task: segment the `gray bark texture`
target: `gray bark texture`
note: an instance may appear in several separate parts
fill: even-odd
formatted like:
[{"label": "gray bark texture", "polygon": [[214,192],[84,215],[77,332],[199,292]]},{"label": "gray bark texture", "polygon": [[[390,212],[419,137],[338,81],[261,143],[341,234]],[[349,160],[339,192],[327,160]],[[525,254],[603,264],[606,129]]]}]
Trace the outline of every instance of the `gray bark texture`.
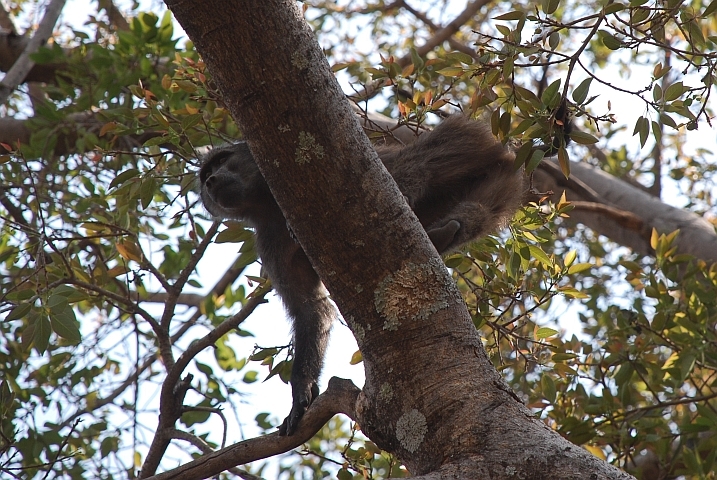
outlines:
[{"label": "gray bark texture", "polygon": [[[169,0],[165,1],[206,62],[228,108],[241,127],[260,168],[294,232],[358,340],[364,359],[367,383],[355,402],[355,415],[363,431],[381,447],[397,454],[416,478],[566,479],[622,479],[633,478],[567,441],[536,419],[508,388],[489,361],[458,290],[414,215],[377,157],[294,0],[265,0],[192,2]],[[219,473],[209,468],[200,471],[206,477]]]},{"label": "gray bark texture", "polygon": [[[571,214],[572,220],[585,225],[615,242],[644,255],[651,255],[655,253],[650,246],[650,237],[653,227],[659,234],[667,234],[680,229],[675,245],[678,253],[692,255],[709,263],[717,261],[717,233],[714,225],[694,213],[671,206],[631,184],[606,173],[598,168],[585,163],[571,162],[571,178],[579,181],[590,189],[597,197],[600,204],[618,210],[614,211],[596,209],[579,205]],[[594,202],[594,199],[587,199],[584,191],[573,190],[568,185],[566,196],[569,201],[581,201]],[[564,190],[556,184],[556,176],[547,179],[543,176],[542,188],[554,190],[559,194]],[[557,168],[557,162],[548,159]]]}]

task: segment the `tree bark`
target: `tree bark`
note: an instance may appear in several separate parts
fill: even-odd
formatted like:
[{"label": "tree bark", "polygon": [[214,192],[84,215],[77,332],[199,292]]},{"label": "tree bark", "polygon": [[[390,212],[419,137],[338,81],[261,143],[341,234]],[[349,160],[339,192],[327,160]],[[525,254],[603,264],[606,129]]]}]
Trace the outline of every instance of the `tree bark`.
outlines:
[{"label": "tree bark", "polygon": [[356,403],[356,414],[363,431],[380,446],[397,454],[413,474],[434,478],[622,479],[633,478],[565,440],[534,417],[509,389],[489,361],[457,288],[418,222],[374,152],[294,0],[247,0],[243,2],[169,0],[165,1],[206,62],[226,104],[241,127],[260,168],[294,232],[356,336],[364,357],[366,384]]},{"label": "tree bark", "polygon": [[[675,242],[678,253],[694,255],[697,259],[710,263],[717,261],[717,234],[715,226],[697,214],[668,205],[650,194],[595,167],[585,163],[571,162],[571,178],[577,179],[596,195],[600,203],[631,214],[634,221],[625,221],[613,215],[592,211],[587,208],[577,208],[570,214],[573,221],[584,224],[600,234],[606,236],[616,243],[626,246],[643,255],[655,255],[650,245],[650,237],[653,227],[658,233],[665,234],[681,230]],[[552,174],[550,178],[538,177],[538,187],[542,190],[554,190],[558,198],[563,190],[567,191],[566,197],[570,201],[584,201],[593,202],[593,198],[587,198],[584,191],[571,189],[569,185],[561,185],[563,178]],[[558,164],[552,160],[545,160],[554,164]]]}]

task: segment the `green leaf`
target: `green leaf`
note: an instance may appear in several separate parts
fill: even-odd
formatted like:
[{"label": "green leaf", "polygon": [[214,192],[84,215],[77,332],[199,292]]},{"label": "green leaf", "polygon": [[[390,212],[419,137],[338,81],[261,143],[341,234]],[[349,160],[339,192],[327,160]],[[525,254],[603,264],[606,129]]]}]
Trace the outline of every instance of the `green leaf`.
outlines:
[{"label": "green leaf", "polygon": [[420,70],[425,64],[424,60],[421,57],[418,53],[415,47],[411,47],[410,52],[413,65],[415,65],[416,69],[416,70]]},{"label": "green leaf", "polygon": [[473,57],[463,52],[457,51],[447,53],[446,58],[450,59],[454,59],[466,65],[473,65],[474,61]]},{"label": "green leaf", "polygon": [[528,246],[531,256],[544,265],[545,268],[550,268],[553,264],[553,263],[544,251],[538,246],[532,245]]},{"label": "green leaf", "polygon": [[516,153],[514,164],[514,170],[518,171],[517,170],[526,164],[529,158],[533,151],[533,142],[525,142]]},{"label": "green leaf", "polygon": [[60,295],[55,294],[50,296],[45,307],[49,309],[51,313],[54,313],[63,311],[67,308],[69,308],[67,297]]},{"label": "green leaf", "polygon": [[554,403],[556,398],[556,389],[555,384],[551,377],[547,373],[543,373],[540,380],[541,392],[544,398],[550,403]]},{"label": "green leaf", "polygon": [[666,88],[664,96],[666,101],[672,101],[678,98],[684,93],[690,89],[684,86],[682,82],[675,82]]},{"label": "green leaf", "polygon": [[24,303],[26,304],[21,304],[13,308],[10,312],[4,319],[3,321],[8,322],[14,320],[20,319],[24,317],[29,313],[33,305],[29,303]]},{"label": "green leaf", "polygon": [[258,379],[258,372],[251,370],[253,371],[247,371],[244,376],[243,378],[243,382],[248,384],[255,383]]},{"label": "green leaf", "polygon": [[623,386],[627,384],[632,376],[634,369],[630,363],[622,363],[613,377],[618,386]]},{"label": "green leaf", "polygon": [[590,77],[581,82],[579,86],[573,91],[572,97],[576,104],[582,104],[586,99],[589,92],[589,88],[593,79],[594,78]]},{"label": "green leaf", "polygon": [[560,32],[555,31],[551,33],[548,39],[548,43],[551,50],[555,51],[559,45],[560,41]]},{"label": "green leaf", "polygon": [[437,71],[438,74],[449,77],[458,77],[464,74],[464,70],[462,67],[448,67]]},{"label": "green leaf", "polygon": [[14,393],[6,381],[2,380],[0,383],[0,413],[4,414],[6,410],[10,407],[15,397]]},{"label": "green leaf", "polygon": [[554,13],[557,9],[559,5],[560,1],[561,0],[543,0],[542,3],[542,7],[544,12],[549,15]]},{"label": "green leaf", "polygon": [[157,185],[156,181],[154,177],[148,176],[143,179],[141,184],[140,193],[141,204],[143,209],[147,209],[151,202],[157,190]]},{"label": "green leaf", "polygon": [[670,116],[665,113],[661,113],[659,117],[660,122],[665,125],[669,126],[674,129],[677,130],[678,126],[674,120]]},{"label": "green leaf", "polygon": [[45,353],[49,344],[49,341],[52,330],[50,322],[45,315],[41,315],[35,323],[34,334],[32,340],[35,349],[41,354]]},{"label": "green leaf", "polygon": [[122,184],[126,182],[126,181],[139,175],[139,170],[131,168],[123,172],[118,175],[112,180],[109,186],[110,189],[114,187]]},{"label": "green leaf", "polygon": [[215,243],[237,243],[244,242],[252,238],[253,234],[250,230],[246,229],[242,223],[236,222],[226,222],[227,228],[219,233],[215,239]]},{"label": "green leaf", "polygon": [[543,93],[541,97],[541,101],[549,108],[555,108],[559,102],[560,98],[559,92],[561,84],[561,79],[557,79],[548,86]]},{"label": "green leaf", "polygon": [[567,149],[563,146],[561,146],[558,151],[558,159],[561,170],[566,179],[570,177],[570,164],[569,155]]},{"label": "green leaf", "polygon": [[51,325],[54,332],[61,337],[67,340],[74,345],[79,344],[81,340],[81,336],[78,323],[72,308],[68,306],[66,309],[57,313],[53,313],[50,317]]},{"label": "green leaf", "polygon": [[594,144],[600,141],[595,137],[589,133],[578,131],[572,131],[569,136],[575,143],[586,145]]},{"label": "green leaf", "polygon": [[100,447],[100,452],[103,459],[112,453],[117,452],[119,447],[119,438],[112,436],[111,437],[107,437],[102,440]]},{"label": "green leaf", "polygon": [[580,263],[572,265],[571,265],[568,270],[568,274],[573,274],[582,272],[588,270],[593,267],[593,264],[589,263]]},{"label": "green leaf", "polygon": [[576,250],[570,250],[566,255],[564,259],[564,264],[566,267],[570,267],[573,263],[575,260],[577,256],[577,254]]},{"label": "green leaf", "polygon": [[717,12],[717,0],[713,0],[705,9],[705,10],[701,15],[702,18],[706,18],[713,14],[713,13]]},{"label": "green leaf", "polygon": [[337,476],[338,480],[352,480],[354,477],[352,473],[347,469],[344,467],[338,471]]},{"label": "green leaf", "polygon": [[589,295],[583,292],[579,291],[573,287],[568,286],[558,287],[558,291],[564,295],[569,298],[573,298],[580,299],[589,298]]},{"label": "green leaf", "polygon": [[268,357],[275,355],[280,351],[276,348],[265,348],[267,349],[262,349],[255,353],[248,358],[253,361],[261,361]]},{"label": "green leaf", "polygon": [[622,43],[610,33],[604,30],[598,30],[598,36],[604,46],[611,50],[617,50],[622,47]]},{"label": "green leaf", "polygon": [[526,173],[529,174],[533,172],[537,167],[545,156],[545,152],[536,148],[532,153],[531,157],[526,166]]},{"label": "green leaf", "polygon": [[357,350],[352,356],[350,360],[350,365],[355,365],[361,363],[363,360],[362,354],[360,350]]},{"label": "green leaf", "polygon": [[512,11],[492,18],[495,20],[505,20],[509,21],[514,20],[519,20],[525,17],[525,13],[520,11]]},{"label": "green leaf", "polygon": [[542,339],[548,338],[556,335],[559,334],[559,331],[550,328],[544,327],[542,327],[537,330],[535,334],[535,338],[539,340]]},{"label": "green leaf", "polygon": [[625,5],[620,3],[615,2],[609,4],[604,7],[604,11],[605,15],[608,15],[616,13],[627,8]]},{"label": "green leaf", "polygon": [[649,134],[650,126],[648,119],[642,116],[636,121],[635,127],[633,132],[633,136],[639,132],[640,141],[643,148],[646,142],[646,141]]}]

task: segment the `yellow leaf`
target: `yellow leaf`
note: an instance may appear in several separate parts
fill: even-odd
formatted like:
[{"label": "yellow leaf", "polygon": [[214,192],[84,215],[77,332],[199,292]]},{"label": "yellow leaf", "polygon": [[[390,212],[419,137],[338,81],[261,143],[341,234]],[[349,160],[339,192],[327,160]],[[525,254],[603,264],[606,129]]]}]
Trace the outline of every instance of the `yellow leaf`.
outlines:
[{"label": "yellow leaf", "polygon": [[455,77],[460,76],[464,73],[464,69],[461,67],[448,67],[437,71],[437,73],[446,76],[451,77]]},{"label": "yellow leaf", "polygon": [[116,130],[118,126],[117,122],[108,122],[102,126],[98,136],[102,136],[108,132]]},{"label": "yellow leaf", "polygon": [[415,68],[413,64],[410,64],[403,68],[403,69],[401,73],[401,76],[405,78],[406,77],[410,76],[414,71]]},{"label": "yellow leaf", "polygon": [[141,263],[141,252],[138,246],[133,242],[129,240],[124,240],[117,243],[116,247],[120,255],[124,258],[128,260],[132,260]]},{"label": "yellow leaf", "polygon": [[355,365],[362,362],[363,360],[362,353],[358,349],[352,356],[350,362],[351,365]]},{"label": "yellow leaf", "polygon": [[595,456],[603,460],[607,460],[605,454],[602,449],[596,446],[588,445],[584,445],[584,448]]}]

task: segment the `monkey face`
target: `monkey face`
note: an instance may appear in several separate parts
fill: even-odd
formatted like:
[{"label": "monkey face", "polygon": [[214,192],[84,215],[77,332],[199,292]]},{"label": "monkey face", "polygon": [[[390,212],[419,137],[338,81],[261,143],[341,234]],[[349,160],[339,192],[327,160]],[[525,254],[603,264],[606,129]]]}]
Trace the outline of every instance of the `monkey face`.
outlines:
[{"label": "monkey face", "polygon": [[246,142],[241,142],[236,144],[222,147],[212,150],[205,158],[199,174],[199,178],[201,186],[201,197],[205,207],[211,214],[217,217],[255,222],[268,201],[273,203],[273,199],[264,180],[255,164]]}]

